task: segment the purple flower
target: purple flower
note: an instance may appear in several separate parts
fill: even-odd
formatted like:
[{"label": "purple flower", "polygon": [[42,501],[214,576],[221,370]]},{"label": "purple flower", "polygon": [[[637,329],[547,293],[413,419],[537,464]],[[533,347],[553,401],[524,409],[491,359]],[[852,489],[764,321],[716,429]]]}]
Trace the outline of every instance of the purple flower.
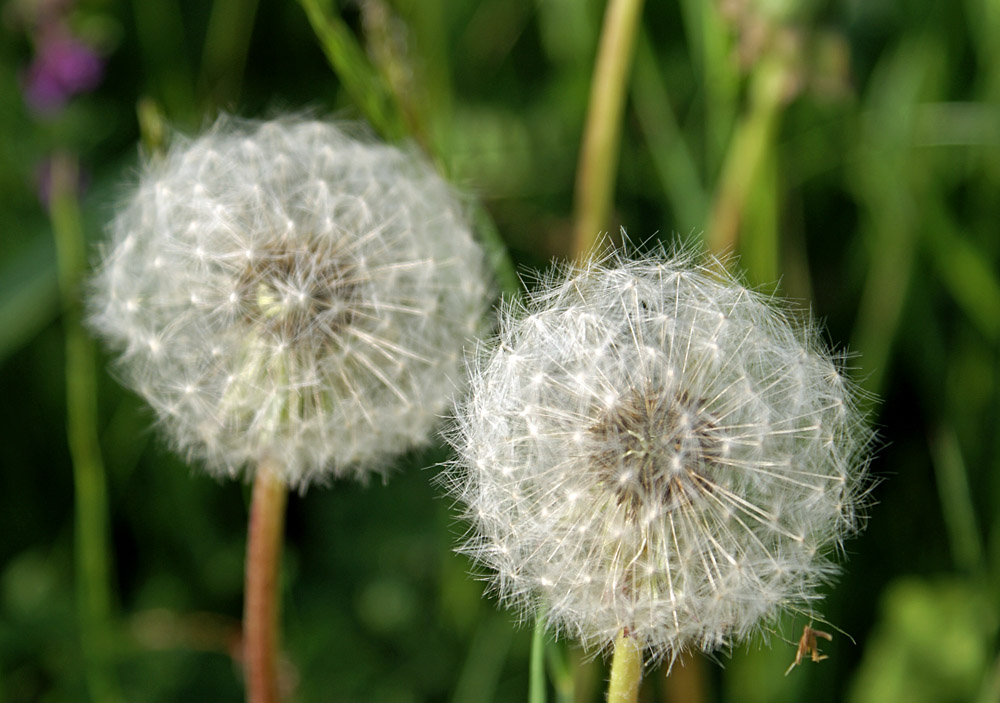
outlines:
[{"label": "purple flower", "polygon": [[34,111],[42,113],[52,113],[60,110],[72,96],[95,89],[103,75],[104,61],[93,49],[65,32],[53,31],[41,36],[38,50],[24,77],[23,91],[26,102]]}]

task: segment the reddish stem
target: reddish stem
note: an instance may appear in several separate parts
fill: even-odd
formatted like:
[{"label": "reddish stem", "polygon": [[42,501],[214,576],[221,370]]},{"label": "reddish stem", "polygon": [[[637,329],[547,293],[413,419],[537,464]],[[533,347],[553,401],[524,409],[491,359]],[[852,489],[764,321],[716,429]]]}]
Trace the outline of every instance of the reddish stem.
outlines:
[{"label": "reddish stem", "polygon": [[262,462],[256,473],[252,497],[246,563],[245,594],[243,633],[243,662],[248,703],[276,703],[280,700],[277,669],[279,600],[278,591],[286,493],[286,486]]}]

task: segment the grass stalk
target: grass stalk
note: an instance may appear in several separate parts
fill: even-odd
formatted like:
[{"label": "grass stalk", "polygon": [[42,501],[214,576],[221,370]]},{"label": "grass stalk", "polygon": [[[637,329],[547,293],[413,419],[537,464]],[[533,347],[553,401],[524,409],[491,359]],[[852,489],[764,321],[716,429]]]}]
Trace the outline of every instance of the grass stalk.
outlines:
[{"label": "grass stalk", "polygon": [[59,284],[64,314],[66,391],[68,444],[73,467],[76,520],[75,540],[77,604],[87,687],[93,700],[101,702],[121,700],[113,667],[112,644],[108,502],[104,467],[99,446],[97,424],[97,387],[93,344],[81,325],[82,313],[78,289],[85,269],[85,245],[77,192],[79,178],[76,158],[64,154],[53,157],[51,168],[50,214],[56,245]]},{"label": "grass stalk", "polygon": [[633,60],[643,4],[643,0],[608,0],[596,63],[592,79],[590,96],[575,187],[575,210],[572,255],[580,261],[592,253],[600,240],[601,232],[607,230],[619,157],[621,128],[628,78]]}]

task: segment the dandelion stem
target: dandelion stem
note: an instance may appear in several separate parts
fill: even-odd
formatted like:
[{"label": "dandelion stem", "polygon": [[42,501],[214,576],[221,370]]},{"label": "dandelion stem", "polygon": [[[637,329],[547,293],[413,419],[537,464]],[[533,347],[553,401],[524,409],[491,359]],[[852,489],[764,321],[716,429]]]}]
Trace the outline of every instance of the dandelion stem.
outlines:
[{"label": "dandelion stem", "polygon": [[599,49],[591,86],[591,90],[575,189],[575,219],[572,253],[579,260],[586,258],[597,245],[602,228],[606,228],[619,156],[618,146],[629,71],[633,60],[636,36],[640,22],[643,0],[609,0],[605,14]]},{"label": "dandelion stem", "polygon": [[63,301],[65,341],[67,424],[68,443],[73,466],[76,515],[75,545],[77,568],[77,593],[83,655],[86,665],[86,680],[93,700],[104,702],[120,699],[111,661],[111,597],[109,585],[110,559],[108,547],[108,503],[104,468],[99,446],[96,416],[96,378],[92,343],[81,326],[78,287],[85,263],[85,246],[77,197],[78,167],[75,157],[59,154],[52,159],[50,213],[57,249],[60,288]]},{"label": "dandelion stem", "polygon": [[243,634],[243,661],[247,690],[247,700],[251,703],[275,703],[280,700],[277,669],[278,631],[278,586],[283,529],[287,490],[266,462],[262,462],[256,471],[251,506],[246,563],[245,596]]},{"label": "dandelion stem", "polygon": [[626,629],[618,637],[615,644],[608,690],[608,703],[636,703],[638,696],[641,681],[642,669],[641,651],[635,639],[630,635]]},{"label": "dandelion stem", "polygon": [[546,644],[545,637],[545,622],[543,617],[537,617],[532,639],[529,676],[529,703],[546,703],[546,689],[545,668],[544,664]]}]

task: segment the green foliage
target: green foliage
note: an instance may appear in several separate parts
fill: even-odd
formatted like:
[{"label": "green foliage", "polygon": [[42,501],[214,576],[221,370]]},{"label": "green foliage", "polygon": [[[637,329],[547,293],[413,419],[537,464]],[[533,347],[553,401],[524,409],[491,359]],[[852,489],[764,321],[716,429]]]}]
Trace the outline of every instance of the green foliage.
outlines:
[{"label": "green foliage", "polygon": [[952,579],[923,580],[911,577],[900,577],[886,588],[882,599],[879,622],[873,632],[851,690],[850,700],[854,703],[873,703],[877,701],[911,701],[915,703],[936,703],[993,700],[995,682],[982,674],[995,664],[993,645],[997,625],[987,595],[973,583]]},{"label": "green foliage", "polygon": [[[791,617],[764,647],[719,654],[726,668],[702,661],[713,701],[992,701],[998,695],[1000,599],[1000,174],[1000,13],[995,2],[679,2],[646,3],[628,92],[610,233],[625,225],[632,241],[710,239],[723,222],[752,282],[798,300],[827,321],[831,342],[847,351],[858,382],[883,399],[870,416],[882,435],[868,530],[849,544],[844,573],[821,608],[835,633],[820,664],[806,661],[783,678],[805,622]],[[363,2],[244,0],[77,0],[64,25],[97,48],[106,61],[103,83],[46,115],[25,102],[26,71],[40,44],[28,16],[36,1],[7,2],[0,30],[0,385],[10,402],[0,408],[0,701],[86,701],[94,689],[79,606],[74,473],[67,436],[65,337],[52,224],[36,193],[50,155],[71,153],[80,165],[82,233],[93,247],[133,172],[140,132],[136,110],[184,131],[197,130],[222,108],[257,117],[290,107],[365,119],[386,138],[412,140],[468,197],[470,211],[495,260],[501,289],[516,296],[519,285],[509,256],[528,273],[569,252],[574,181],[604,3],[593,0],[369,0]],[[284,646],[297,701],[524,701],[528,690],[532,633],[499,613],[453,548],[462,529],[430,480],[446,456],[441,448],[403,458],[384,486],[341,483],[290,498],[283,580]],[[239,701],[243,692],[233,657],[238,636],[247,499],[242,485],[216,483],[171,454],[150,427],[151,413],[117,384],[98,359],[96,431],[106,467],[112,673],[125,701]],[[573,669],[579,700],[600,700],[599,665],[560,645],[547,644],[548,700],[564,701]],[[647,701],[667,688],[660,673],[647,672]]]}]

